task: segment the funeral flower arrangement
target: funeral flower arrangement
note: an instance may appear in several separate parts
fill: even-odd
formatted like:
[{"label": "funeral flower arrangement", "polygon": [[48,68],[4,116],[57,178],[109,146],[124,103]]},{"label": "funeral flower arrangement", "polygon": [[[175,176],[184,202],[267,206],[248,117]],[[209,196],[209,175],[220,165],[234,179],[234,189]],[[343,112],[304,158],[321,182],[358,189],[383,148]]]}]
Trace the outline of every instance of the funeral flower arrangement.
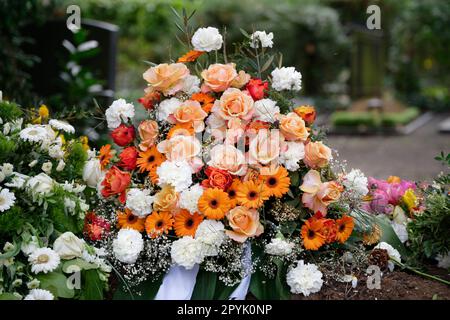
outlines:
[{"label": "funeral flower arrangement", "polygon": [[[102,252],[91,246],[74,234],[81,235],[84,225],[85,212],[89,209],[84,193],[86,188],[81,176],[87,157],[88,146],[85,139],[76,138],[74,128],[67,122],[50,118],[48,107],[42,106],[37,110],[23,110],[13,102],[0,101],[0,244],[0,299],[51,300],[59,298],[71,298],[98,299],[102,297],[110,268],[101,257]],[[73,287],[67,284],[73,275]]]},{"label": "funeral flower arrangement", "polygon": [[110,259],[126,284],[124,290],[160,285],[163,277],[173,264],[189,270],[200,265],[197,281],[213,281],[208,292],[193,292],[201,298],[223,297],[252,273],[251,290],[261,298],[271,285],[277,297],[284,297],[290,292],[308,294],[319,291],[323,281],[318,267],[304,262],[319,249],[327,248],[335,250],[345,244],[352,234],[364,231],[365,225],[356,223],[352,210],[359,207],[363,196],[368,192],[367,180],[359,170],[335,174],[331,169],[332,151],[323,140],[323,134],[314,124],[316,112],[313,106],[295,106],[290,98],[301,89],[302,81],[301,73],[293,67],[283,67],[280,53],[272,53],[273,34],[260,31],[249,34],[242,30],[245,40],[237,45],[233,54],[227,55],[223,37],[215,27],[200,28],[194,32],[188,24],[189,18],[185,17],[184,31],[188,52],[176,61],[151,66],[142,74],[147,85],[144,96],[139,101],[146,110],[145,119],[139,119],[134,105],[122,99],[115,100],[107,109],[105,115],[114,145],[103,145],[95,158],[90,159],[84,171],[88,185],[97,188],[99,199],[88,225],[96,226],[96,232],[88,234],[93,243],[98,242],[106,248]]}]

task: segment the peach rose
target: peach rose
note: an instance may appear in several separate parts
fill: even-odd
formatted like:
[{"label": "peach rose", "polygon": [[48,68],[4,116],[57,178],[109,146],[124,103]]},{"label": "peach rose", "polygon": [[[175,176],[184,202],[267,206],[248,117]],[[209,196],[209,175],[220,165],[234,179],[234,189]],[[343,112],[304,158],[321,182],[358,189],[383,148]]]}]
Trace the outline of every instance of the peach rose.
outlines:
[{"label": "peach rose", "polygon": [[314,211],[315,213],[320,211],[324,216],[327,212],[327,206],[332,203],[337,201],[340,197],[341,193],[344,189],[339,184],[334,181],[322,183],[319,172],[315,170],[311,170],[303,177],[303,183],[299,188],[304,192],[302,196],[302,203],[308,208]]},{"label": "peach rose", "polygon": [[287,140],[299,140],[304,141],[308,138],[309,134],[305,124],[304,120],[295,113],[291,112],[287,114],[280,117],[280,129],[283,134]]},{"label": "peach rose", "polygon": [[208,165],[213,167],[227,171],[233,175],[245,175],[247,168],[245,161],[245,157],[242,152],[232,145],[226,144],[221,144],[213,147],[210,151],[211,159],[208,163]]},{"label": "peach rose", "polygon": [[321,168],[326,166],[329,162],[331,158],[331,149],[325,145],[320,141],[318,142],[309,142],[305,147],[305,153],[304,162],[308,167],[313,168]]},{"label": "peach rose", "polygon": [[248,209],[242,206],[237,206],[226,214],[230,227],[234,230],[226,230],[226,234],[232,239],[236,241],[241,243],[245,242],[248,238],[252,237],[256,237],[262,234],[264,230],[262,225],[259,220],[259,214],[257,210],[253,209]]},{"label": "peach rose", "polygon": [[306,105],[302,105],[304,106],[300,106],[294,109],[294,112],[304,120],[307,124],[311,124],[315,121],[316,117],[316,112],[314,107],[312,106]]},{"label": "peach rose", "polygon": [[155,196],[155,198],[153,204],[153,209],[156,211],[168,211],[170,212],[176,209],[177,204],[179,196],[178,194],[173,187],[169,185],[165,185]]},{"label": "peach rose", "polygon": [[139,148],[143,151],[145,151],[153,145],[154,145],[157,139],[159,132],[159,130],[157,122],[152,120],[146,120],[141,122],[138,128],[139,135],[141,139],[141,143],[139,144]]},{"label": "peach rose", "polygon": [[232,81],[231,85],[232,87],[240,89],[241,88],[247,84],[251,78],[251,76],[244,71],[240,70],[236,78]]},{"label": "peach rose", "polygon": [[143,75],[143,77],[149,84],[153,89],[162,93],[167,96],[172,95],[179,91],[183,89],[184,83],[185,78],[190,74],[189,70],[184,63],[176,63],[170,64],[164,63],[158,65],[154,67],[149,68]]},{"label": "peach rose", "polygon": [[204,84],[202,86],[202,92],[207,92],[211,91],[216,92],[222,92],[229,88],[234,79],[238,76],[233,62],[228,64],[213,64],[208,67],[208,69],[202,71],[201,75],[204,80]]},{"label": "peach rose", "polygon": [[263,165],[266,165],[277,159],[279,157],[281,150],[285,145],[283,136],[276,130],[260,129],[256,136],[251,139],[249,146],[249,163],[252,164],[259,163]]},{"label": "peach rose", "polygon": [[202,147],[200,141],[196,137],[192,136],[182,135],[174,135],[171,139],[162,141],[158,144],[157,148],[159,152],[163,153],[169,161],[181,161],[185,160],[189,162],[195,172],[197,171],[199,164],[201,168],[202,164],[201,158],[196,157],[200,154]]},{"label": "peach rose", "polygon": [[225,120],[239,119],[244,120],[250,120],[254,112],[254,102],[252,98],[247,94],[238,89],[234,88],[228,88],[223,94],[220,99],[215,101],[212,111],[217,114]]},{"label": "peach rose", "polygon": [[187,123],[192,123],[193,129],[194,127],[195,132],[202,132],[204,128],[204,124],[203,120],[209,115],[202,109],[200,102],[192,100],[187,100],[182,103],[177,109],[174,113],[173,116],[178,123],[186,124]]}]

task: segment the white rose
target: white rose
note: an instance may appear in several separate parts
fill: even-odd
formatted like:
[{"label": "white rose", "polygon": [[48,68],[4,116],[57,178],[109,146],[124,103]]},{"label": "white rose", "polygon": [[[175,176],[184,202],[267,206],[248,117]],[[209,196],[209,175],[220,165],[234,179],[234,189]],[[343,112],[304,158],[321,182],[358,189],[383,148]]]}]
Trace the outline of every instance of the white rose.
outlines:
[{"label": "white rose", "polygon": [[276,104],[276,102],[270,99],[263,99],[256,101],[254,105],[255,109],[255,118],[262,121],[272,123],[276,121],[280,113],[280,109],[279,108]]},{"label": "white rose", "polygon": [[81,257],[85,246],[84,240],[80,239],[71,232],[65,232],[60,236],[56,239],[53,245],[53,250],[57,252],[61,259],[69,260],[77,257]]},{"label": "white rose", "polygon": [[101,168],[100,160],[95,158],[92,158],[92,159],[86,162],[83,171],[83,179],[89,187],[94,188],[96,187],[100,179],[102,178],[103,174]]},{"label": "white rose", "polygon": [[195,50],[200,51],[204,51],[209,52],[214,50],[218,50],[222,47],[223,39],[217,28],[211,27],[205,28],[199,28],[194,34],[191,41],[193,46]]},{"label": "white rose", "polygon": [[54,184],[54,183],[53,179],[46,174],[44,173],[40,173],[40,174],[36,176],[31,178],[28,180],[26,185],[28,189],[32,190],[34,193],[39,194],[47,194],[51,192],[53,188]]}]

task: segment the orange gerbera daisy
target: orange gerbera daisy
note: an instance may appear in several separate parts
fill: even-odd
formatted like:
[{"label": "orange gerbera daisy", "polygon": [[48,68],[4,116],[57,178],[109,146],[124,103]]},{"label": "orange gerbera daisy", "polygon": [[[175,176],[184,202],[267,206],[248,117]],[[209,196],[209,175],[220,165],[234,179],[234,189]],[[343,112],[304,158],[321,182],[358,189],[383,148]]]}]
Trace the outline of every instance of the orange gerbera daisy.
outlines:
[{"label": "orange gerbera daisy", "polygon": [[167,233],[173,228],[174,220],[172,215],[168,212],[155,212],[146,217],[145,225],[145,229],[147,233],[151,238],[155,238],[159,236],[163,233]]},{"label": "orange gerbera daisy", "polygon": [[200,93],[196,93],[191,96],[191,99],[197,101],[201,104],[202,108],[205,112],[210,113],[211,110],[214,104],[215,98],[210,95],[205,93],[199,92]]},{"label": "orange gerbera daisy", "polygon": [[207,218],[212,219],[218,220],[222,219],[225,215],[231,208],[230,204],[230,200],[227,193],[222,190],[218,188],[209,188],[204,191],[198,202],[198,207],[201,213],[203,213]]},{"label": "orange gerbera daisy", "polygon": [[230,186],[227,190],[228,196],[230,200],[230,204],[231,208],[232,208],[236,207],[238,203],[237,196],[237,191],[238,191],[241,184],[241,182],[239,179],[235,178]]},{"label": "orange gerbera daisy", "polygon": [[256,209],[262,206],[264,201],[268,199],[269,195],[266,186],[262,183],[257,183],[254,181],[250,180],[242,183],[239,187],[237,194],[237,199],[238,203],[248,208],[252,208]]},{"label": "orange gerbera daisy", "polygon": [[203,51],[191,50],[178,59],[178,63],[194,62],[195,60],[203,54],[206,53]]},{"label": "orange gerbera daisy", "polygon": [[149,174],[150,181],[154,184],[157,184],[158,182],[159,176],[158,178],[157,170],[158,166],[154,166],[150,169]]},{"label": "orange gerbera daisy", "polygon": [[110,144],[106,144],[101,147],[99,153],[99,158],[102,170],[109,164],[113,156],[111,149],[111,145]]},{"label": "orange gerbera daisy", "polygon": [[280,198],[289,191],[290,181],[289,175],[287,170],[283,166],[279,166],[279,167],[275,173],[271,175],[261,175],[259,179],[263,180],[268,191],[269,196],[275,196],[276,198]]},{"label": "orange gerbera daisy", "polygon": [[350,236],[353,230],[354,226],[354,222],[352,217],[344,215],[342,218],[336,220],[337,229],[336,234],[336,240],[342,243],[344,243]]},{"label": "orange gerbera daisy", "polygon": [[187,135],[192,136],[195,134],[193,126],[191,122],[187,123],[178,123],[171,128],[168,132],[167,135],[167,139],[169,139],[177,135]]},{"label": "orange gerbera daisy", "polygon": [[304,247],[308,250],[317,250],[327,241],[324,235],[320,233],[323,227],[323,223],[322,219],[317,220],[313,219],[311,220],[307,220],[301,229],[301,234],[303,241]]},{"label": "orange gerbera daisy", "polygon": [[196,231],[198,226],[203,220],[203,216],[198,213],[191,214],[188,210],[182,210],[175,215],[174,229],[177,237],[190,236],[194,237]]},{"label": "orange gerbera daisy", "polygon": [[122,229],[123,228],[130,228],[138,231],[139,232],[143,232],[145,228],[145,220],[144,218],[140,218],[132,214],[131,209],[130,211],[127,207],[124,212],[118,211],[117,214],[117,224],[118,228]]},{"label": "orange gerbera daisy", "polygon": [[157,166],[161,164],[165,159],[164,155],[161,154],[157,149],[156,145],[153,145],[145,151],[143,151],[139,152],[139,156],[137,160],[137,165],[141,173],[145,171],[151,171],[152,168]]}]

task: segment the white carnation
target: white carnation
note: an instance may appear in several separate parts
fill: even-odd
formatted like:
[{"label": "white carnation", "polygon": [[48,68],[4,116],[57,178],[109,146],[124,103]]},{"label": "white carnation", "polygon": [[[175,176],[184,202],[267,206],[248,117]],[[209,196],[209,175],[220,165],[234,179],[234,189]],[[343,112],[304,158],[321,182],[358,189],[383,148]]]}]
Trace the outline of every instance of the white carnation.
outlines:
[{"label": "white carnation", "polygon": [[191,186],[192,182],[192,170],[190,166],[187,161],[164,161],[157,169],[158,181],[158,185],[168,184],[174,187],[176,192],[181,192],[185,190]]},{"label": "white carnation", "polygon": [[196,76],[192,75],[188,75],[184,80],[184,83],[182,91],[189,95],[191,95],[200,91],[200,79]]},{"label": "white carnation", "polygon": [[53,271],[57,268],[60,263],[60,256],[53,250],[49,248],[38,248],[29,255],[28,260],[31,264],[31,271],[34,273],[41,273],[39,272],[47,273]]},{"label": "white carnation", "polygon": [[319,292],[322,286],[323,282],[322,278],[322,274],[319,270],[315,264],[304,264],[304,260],[299,260],[297,266],[297,267],[291,269],[287,274],[286,280],[291,289],[291,293],[298,294],[302,293],[305,296],[309,296],[311,293],[315,293]]},{"label": "white carnation", "polygon": [[204,252],[205,256],[216,256],[218,253],[218,249],[222,244],[226,237],[225,231],[223,223],[219,221],[206,219],[201,222],[196,231],[195,236],[196,239],[203,243],[204,247]]},{"label": "white carnation", "polygon": [[75,128],[67,122],[59,120],[53,119],[52,118],[49,122],[49,125],[53,128],[57,130],[63,131],[71,134],[75,133]]},{"label": "white carnation", "polygon": [[3,212],[10,209],[14,204],[16,199],[15,194],[8,189],[6,188],[2,189],[0,189],[0,212]]},{"label": "white carnation", "polygon": [[204,191],[202,186],[199,184],[195,184],[188,189],[181,192],[179,202],[179,207],[187,210],[192,213],[198,212],[198,201]]},{"label": "white carnation", "polygon": [[194,50],[200,51],[204,51],[209,52],[215,50],[219,50],[222,46],[223,40],[222,36],[217,28],[211,27],[205,28],[199,28],[194,34],[191,40],[193,47],[194,45]]},{"label": "white carnation", "polygon": [[283,256],[291,253],[294,246],[294,243],[289,242],[279,238],[272,238],[271,242],[267,244],[265,248],[265,252],[271,255]]},{"label": "white carnation", "polygon": [[42,289],[32,289],[27,296],[25,296],[24,300],[54,300],[54,296],[50,291]]},{"label": "white carnation", "polygon": [[299,161],[303,159],[305,154],[304,148],[304,144],[302,142],[288,141],[290,142],[286,142],[287,148],[287,150],[281,153],[280,152],[279,162],[284,165],[287,170],[291,171],[295,171],[299,169]]},{"label": "white carnation", "polygon": [[114,129],[120,126],[122,121],[126,122],[130,119],[134,118],[135,114],[135,108],[131,103],[127,103],[124,99],[119,99],[114,101],[111,105],[106,111],[105,113],[109,129]]},{"label": "white carnation", "polygon": [[277,107],[276,102],[270,99],[263,99],[256,101],[254,105],[255,109],[255,119],[258,120],[266,122],[272,123],[276,121],[279,114],[280,114],[280,110],[278,106]]},{"label": "white carnation", "polygon": [[172,97],[174,98],[167,99],[162,101],[159,105],[157,109],[157,117],[158,121],[165,121],[167,122],[170,115],[174,113],[182,103],[178,98]]},{"label": "white carnation", "polygon": [[132,212],[136,216],[140,217],[144,217],[151,213],[153,209],[152,210],[152,205],[155,197],[150,195],[150,190],[144,189],[132,188],[127,192],[126,199],[126,205]]},{"label": "white carnation", "polygon": [[348,189],[356,193],[357,195],[362,196],[366,195],[369,191],[367,187],[368,181],[364,174],[361,170],[357,169],[352,169],[345,177],[343,183],[344,186]]},{"label": "white carnation", "polygon": [[172,243],[171,251],[171,255],[173,262],[188,269],[188,270],[193,268],[195,264],[201,264],[204,258],[204,252],[203,243],[197,239],[194,239],[190,236],[186,236],[177,240]]},{"label": "white carnation", "polygon": [[135,263],[140,253],[144,247],[144,242],[141,233],[133,229],[120,229],[117,235],[117,238],[113,240],[113,251],[116,258],[121,262],[131,264]]},{"label": "white carnation", "polygon": [[271,31],[268,35],[265,31],[256,31],[251,35],[250,40],[250,46],[253,48],[259,48],[259,42],[263,48],[268,47],[272,48],[273,44],[273,34]]},{"label": "white carnation", "polygon": [[[386,250],[388,254],[390,259],[399,262],[401,262],[401,256],[399,252],[389,244],[385,242],[380,242],[379,244],[374,247],[374,249],[382,249]],[[393,271],[394,267],[394,263],[391,261],[388,262],[388,267],[390,271]]]},{"label": "white carnation", "polygon": [[297,91],[301,90],[301,81],[302,77],[300,72],[296,71],[294,67],[284,67],[280,68],[277,68],[273,70],[271,74],[272,78],[272,88],[278,91],[287,90],[293,90]]}]

